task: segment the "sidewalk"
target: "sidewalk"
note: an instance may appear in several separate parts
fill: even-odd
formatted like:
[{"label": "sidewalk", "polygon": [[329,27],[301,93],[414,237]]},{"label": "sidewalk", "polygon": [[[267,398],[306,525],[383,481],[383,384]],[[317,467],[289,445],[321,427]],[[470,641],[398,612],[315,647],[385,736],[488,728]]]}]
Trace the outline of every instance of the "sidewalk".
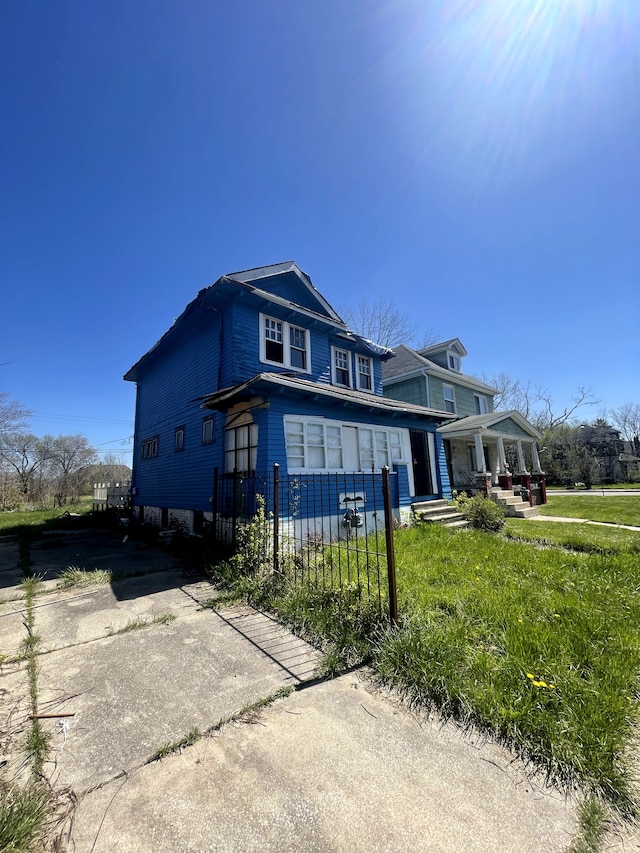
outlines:
[{"label": "sidewalk", "polygon": [[[50,578],[42,585],[52,591],[35,597],[35,629],[40,637],[38,661],[39,711],[74,715],[41,721],[52,740],[45,771],[56,789],[71,788],[78,802],[73,821],[66,826],[62,849],[80,853],[118,851],[145,853],[296,851],[514,851],[565,851],[576,831],[576,804],[530,777],[521,763],[496,744],[413,714],[372,687],[363,671],[318,684],[310,680],[319,661],[318,653],[268,617],[247,607],[203,609],[201,603],[215,593],[207,582],[187,575],[161,552],[120,539],[63,535],[55,548],[32,548],[35,574]],[[29,722],[24,663],[3,664],[3,705],[14,755]],[[79,566],[150,572],[89,589],[55,590],[55,574],[72,559]],[[24,636],[22,600],[0,604],[0,636],[4,649],[18,649]],[[256,712],[246,710],[286,687],[299,688]],[[149,763],[153,755],[190,735],[194,743]],[[6,564],[4,596],[15,591],[12,566]],[[18,554],[7,547],[2,553],[10,563]]]}]

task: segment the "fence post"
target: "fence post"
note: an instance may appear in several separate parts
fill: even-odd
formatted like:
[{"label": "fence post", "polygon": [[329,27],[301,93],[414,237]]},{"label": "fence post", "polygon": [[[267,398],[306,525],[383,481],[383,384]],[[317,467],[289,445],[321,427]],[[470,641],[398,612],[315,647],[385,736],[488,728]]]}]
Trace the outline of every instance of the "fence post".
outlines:
[{"label": "fence post", "polygon": [[394,541],[393,517],[392,512],[389,467],[383,465],[382,472],[382,485],[385,521],[385,531],[387,562],[389,597],[390,620],[393,627],[397,626],[398,622],[398,614]]},{"label": "fence post", "polygon": [[231,543],[232,551],[235,552],[236,544],[237,524],[238,480],[238,472],[236,468],[234,468],[232,478],[232,522]]},{"label": "fence post", "polygon": [[217,546],[218,538],[218,501],[219,479],[219,469],[215,465],[213,475],[212,511],[213,544]]},{"label": "fence post", "polygon": [[279,572],[279,463],[275,462],[273,470],[273,566],[274,572]]}]

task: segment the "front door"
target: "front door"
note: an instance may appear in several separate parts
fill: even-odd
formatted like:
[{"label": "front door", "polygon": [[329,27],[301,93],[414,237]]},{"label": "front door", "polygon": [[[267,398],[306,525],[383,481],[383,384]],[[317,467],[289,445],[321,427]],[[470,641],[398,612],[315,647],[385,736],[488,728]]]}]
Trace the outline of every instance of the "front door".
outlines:
[{"label": "front door", "polygon": [[427,432],[419,430],[410,430],[410,440],[413,468],[414,484],[415,494],[421,496],[434,494],[431,475],[431,470],[427,437]]}]

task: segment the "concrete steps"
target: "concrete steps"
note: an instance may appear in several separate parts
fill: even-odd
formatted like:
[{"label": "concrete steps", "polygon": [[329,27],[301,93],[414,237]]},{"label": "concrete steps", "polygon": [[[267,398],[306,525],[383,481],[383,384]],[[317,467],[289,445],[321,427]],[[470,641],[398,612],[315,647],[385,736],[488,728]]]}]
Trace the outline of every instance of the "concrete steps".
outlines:
[{"label": "concrete steps", "polygon": [[538,507],[532,506],[519,495],[515,495],[513,490],[498,489],[492,491],[491,497],[496,503],[504,508],[508,517],[523,518],[530,518],[538,515]]},{"label": "concrete steps", "polygon": [[438,523],[449,527],[462,528],[468,526],[468,522],[457,509],[445,500],[440,499],[438,500],[417,502],[412,505],[412,509],[416,520],[426,523]]}]

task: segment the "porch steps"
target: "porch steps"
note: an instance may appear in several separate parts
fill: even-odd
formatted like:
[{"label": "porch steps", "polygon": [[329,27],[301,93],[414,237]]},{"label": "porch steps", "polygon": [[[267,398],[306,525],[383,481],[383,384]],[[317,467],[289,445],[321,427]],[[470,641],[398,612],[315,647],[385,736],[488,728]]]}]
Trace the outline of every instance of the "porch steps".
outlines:
[{"label": "porch steps", "polygon": [[468,527],[468,522],[457,509],[445,500],[441,499],[439,500],[427,501],[419,502],[412,504],[412,510],[416,520],[427,523],[438,523],[449,527],[460,528]]},{"label": "porch steps", "polygon": [[529,518],[538,515],[538,507],[532,506],[519,495],[514,494],[513,490],[499,489],[491,491],[491,497],[496,503],[504,508],[508,517],[523,518]]}]

